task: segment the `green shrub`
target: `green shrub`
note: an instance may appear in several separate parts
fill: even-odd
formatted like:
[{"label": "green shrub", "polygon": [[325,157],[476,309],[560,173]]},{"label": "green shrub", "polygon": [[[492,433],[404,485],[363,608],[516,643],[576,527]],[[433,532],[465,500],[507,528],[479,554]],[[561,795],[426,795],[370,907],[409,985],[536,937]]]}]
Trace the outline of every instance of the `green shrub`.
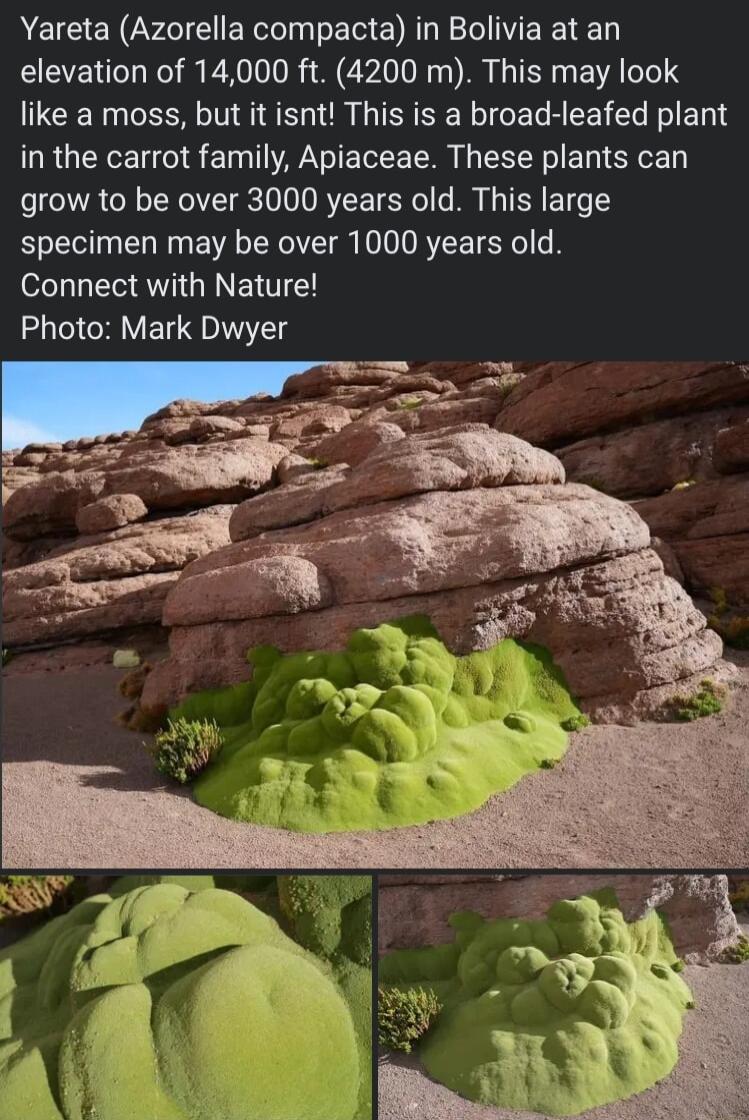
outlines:
[{"label": "green shrub", "polygon": [[60,909],[74,881],[74,877],[69,875],[35,876],[0,876],[0,920],[21,915]]},{"label": "green shrub", "polygon": [[579,731],[589,726],[591,722],[588,716],[583,713],[580,713],[570,717],[562,722],[561,725],[564,731],[571,732]]},{"label": "green shrub", "polygon": [[315,457],[311,457],[307,459],[308,464],[315,470],[322,470],[327,468],[329,464],[326,460],[319,458]]},{"label": "green shrub", "polygon": [[701,682],[700,690],[695,694],[687,697],[674,697],[674,703],[680,705],[676,710],[677,719],[683,721],[691,721],[719,713],[722,709],[724,690],[718,686],[710,679],[706,679]]},{"label": "green shrub", "polygon": [[730,963],[741,964],[749,961],[749,938],[743,935],[741,935],[736,943],[724,950],[721,959],[723,963]]},{"label": "green shrub", "polygon": [[676,491],[677,492],[685,490],[690,489],[696,485],[696,480],[692,479],[687,479],[679,482],[672,487],[672,491]]},{"label": "green shrub", "polygon": [[212,719],[192,720],[181,717],[174,721],[168,720],[167,728],[156,733],[152,752],[157,770],[166,776],[184,784],[193,780],[219,752],[223,744],[223,738],[216,722]]},{"label": "green shrub", "polygon": [[419,408],[424,402],[421,398],[407,398],[398,401],[396,406],[398,410],[410,410]]},{"label": "green shrub", "polygon": [[443,1008],[432,991],[419,988],[413,988],[406,991],[395,988],[379,988],[378,993],[378,1037],[380,1045],[387,1049],[411,1053],[412,1044],[418,1042],[427,1032]]}]

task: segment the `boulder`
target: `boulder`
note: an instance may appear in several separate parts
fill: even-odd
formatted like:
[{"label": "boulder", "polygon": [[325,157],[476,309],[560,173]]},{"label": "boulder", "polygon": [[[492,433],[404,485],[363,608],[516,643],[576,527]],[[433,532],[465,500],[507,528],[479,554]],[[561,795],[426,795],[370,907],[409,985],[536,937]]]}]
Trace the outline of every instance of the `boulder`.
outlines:
[{"label": "boulder", "polygon": [[232,507],[217,507],[184,517],[164,517],[95,535],[78,537],[74,542],[52,549],[44,559],[4,573],[4,644],[10,647],[76,639],[121,628],[160,622],[164,598],[184,566],[205,553],[221,547],[228,541],[228,522]]},{"label": "boulder", "polygon": [[[342,465],[298,477],[274,490],[272,502],[261,496],[239,506],[230,523],[234,543],[188,565],[166,604],[165,618],[171,626],[171,658],[152,673],[143,694],[143,707],[161,711],[191,691],[247,679],[246,649],[270,643],[285,651],[343,648],[352,630],[415,614],[427,614],[450,650],[457,654],[489,648],[508,636],[544,645],[564,671],[570,688],[587,710],[625,721],[648,707],[653,693],[662,705],[664,689],[708,671],[720,656],[722,644],[650,547],[648,527],[631,507],[582,485],[563,483],[564,473],[555,457],[484,426],[431,438],[415,437],[378,448],[354,468]],[[292,557],[312,566],[325,595],[314,592],[312,609],[301,609],[298,591],[283,601],[283,579],[275,579],[268,597],[246,591],[244,574],[258,564]],[[215,578],[223,590],[212,618],[208,589]]]},{"label": "boulder", "polygon": [[86,535],[106,532],[140,520],[147,515],[148,510],[143,501],[136,494],[115,494],[79,508],[74,519],[79,533]]}]

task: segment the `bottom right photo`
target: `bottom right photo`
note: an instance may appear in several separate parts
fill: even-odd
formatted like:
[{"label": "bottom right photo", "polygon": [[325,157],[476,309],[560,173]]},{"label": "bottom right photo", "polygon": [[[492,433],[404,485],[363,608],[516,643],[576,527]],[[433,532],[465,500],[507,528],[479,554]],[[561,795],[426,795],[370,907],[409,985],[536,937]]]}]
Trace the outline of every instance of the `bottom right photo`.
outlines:
[{"label": "bottom right photo", "polygon": [[379,1118],[385,1120],[425,1117],[431,1120],[525,1120],[546,1116],[588,1116],[603,1120],[744,1120],[749,1116],[746,1066],[749,1038],[749,914],[749,879],[730,873],[459,873],[447,874],[380,874],[378,894],[379,966],[378,970]]}]

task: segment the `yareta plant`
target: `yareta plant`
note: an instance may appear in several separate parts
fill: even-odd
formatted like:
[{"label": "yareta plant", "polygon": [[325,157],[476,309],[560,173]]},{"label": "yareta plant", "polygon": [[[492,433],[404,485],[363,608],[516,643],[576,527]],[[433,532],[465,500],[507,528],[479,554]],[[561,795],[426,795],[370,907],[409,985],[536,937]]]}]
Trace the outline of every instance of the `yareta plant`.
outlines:
[{"label": "yareta plant", "polygon": [[646,1090],[671,1072],[678,1060],[678,1041],[686,1008],[694,1006],[663,918],[655,911],[636,923],[626,923],[612,890],[552,904],[545,920],[500,919],[487,921],[475,913],[456,913],[450,920],[457,934],[453,944],[391,953],[380,962],[379,983],[406,991],[423,988],[431,990],[444,1008],[418,1049],[419,1057],[429,1075],[463,1096],[487,1105],[566,1117]]},{"label": "yareta plant", "polygon": [[193,786],[197,802],[229,818],[311,832],[388,828],[457,816],[481,806],[490,796],[565,754],[568,738],[562,725],[580,716],[560,672],[546,649],[507,639],[487,650],[458,658],[448,650],[426,618],[416,617],[353,632],[344,651],[283,654],[270,647],[255,648],[248,655],[255,668],[252,682],[193,695],[171,714],[171,719],[215,719],[222,730],[225,747]]},{"label": "yareta plant", "polygon": [[330,966],[284,934],[275,921],[235,893],[210,888],[192,892],[174,882],[132,889],[117,897],[95,895],[0,954],[0,1120],[225,1120],[352,1120],[357,1114],[361,1064],[352,1014]]}]

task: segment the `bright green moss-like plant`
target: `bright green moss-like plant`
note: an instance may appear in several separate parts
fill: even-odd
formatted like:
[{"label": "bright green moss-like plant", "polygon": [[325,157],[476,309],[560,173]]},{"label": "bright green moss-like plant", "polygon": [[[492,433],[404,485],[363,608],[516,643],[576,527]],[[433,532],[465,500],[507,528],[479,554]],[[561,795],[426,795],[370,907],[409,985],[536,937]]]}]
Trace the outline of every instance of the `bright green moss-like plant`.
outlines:
[{"label": "bright green moss-like plant", "polygon": [[42,914],[64,905],[66,897],[70,895],[70,889],[74,882],[74,877],[67,875],[33,876],[0,876],[0,920],[11,917],[34,913]]},{"label": "bright green moss-like plant", "polygon": [[371,1059],[372,1035],[372,994],[371,971],[372,947],[372,876],[334,875],[283,875],[278,877],[278,894],[281,911],[293,931],[294,939],[304,947],[330,963],[335,978],[346,998],[354,1024],[359,1047],[360,1075],[357,1116],[363,1120],[371,1114],[372,1098]]},{"label": "bright green moss-like plant", "polygon": [[194,786],[197,802],[227,817],[312,832],[383,828],[457,816],[480,806],[494,793],[508,788],[528,772],[538,770],[545,759],[561,758],[568,743],[562,723],[580,714],[547,650],[507,639],[488,650],[459,658],[450,653],[426,618],[419,616],[353,632],[344,651],[283,654],[269,646],[249,651],[255,670],[252,684],[193,695],[172,714],[172,718],[215,718],[221,726],[226,745]]},{"label": "bright green moss-like plant", "polygon": [[674,702],[678,705],[676,709],[676,719],[687,722],[717,714],[722,711],[724,690],[710,679],[706,679],[701,682],[700,690],[695,695],[684,697],[676,697]]},{"label": "bright green moss-like plant", "polygon": [[749,940],[746,936],[741,935],[736,943],[723,951],[722,958],[723,962],[728,963],[741,964],[749,961]]},{"label": "bright green moss-like plant", "polygon": [[378,1040],[381,1046],[389,1050],[410,1053],[412,1049],[426,1034],[442,1009],[438,1000],[433,991],[422,988],[411,988],[407,990],[396,988],[379,988],[378,993]]},{"label": "bright green moss-like plant", "polygon": [[405,398],[407,399],[402,399],[397,402],[396,406],[398,410],[411,410],[416,409],[422,406],[424,402],[421,398]]},{"label": "bright green moss-like plant", "polygon": [[117,897],[93,896],[0,954],[0,1000],[3,1043],[0,1047],[0,1120],[303,1120],[352,1120],[357,1114],[361,1064],[352,1014],[329,966],[285,935],[274,920],[234,893],[208,888],[193,893],[173,882],[133,889]]},{"label": "bright green moss-like plant", "polygon": [[582,712],[563,721],[561,725],[565,731],[572,732],[576,732],[582,730],[590,725],[591,721],[587,715]]},{"label": "bright green moss-like plant", "polygon": [[500,919],[487,921],[475,913],[457,913],[449,920],[457,933],[454,944],[392,953],[380,961],[380,982],[405,992],[428,987],[444,1007],[418,1051],[427,1073],[456,1092],[482,1104],[559,1116],[573,1115],[641,1092],[669,1074],[678,1060],[677,1042],[692,994],[673,967],[677,960],[664,922],[655,911],[639,922],[626,923],[612,890],[553,903],[545,920]]},{"label": "bright green moss-like plant", "polygon": [[191,720],[181,717],[174,720],[169,720],[166,729],[156,733],[152,752],[155,764],[160,773],[183,784],[193,781],[219,752],[223,744],[222,736],[216,721],[211,719]]}]

